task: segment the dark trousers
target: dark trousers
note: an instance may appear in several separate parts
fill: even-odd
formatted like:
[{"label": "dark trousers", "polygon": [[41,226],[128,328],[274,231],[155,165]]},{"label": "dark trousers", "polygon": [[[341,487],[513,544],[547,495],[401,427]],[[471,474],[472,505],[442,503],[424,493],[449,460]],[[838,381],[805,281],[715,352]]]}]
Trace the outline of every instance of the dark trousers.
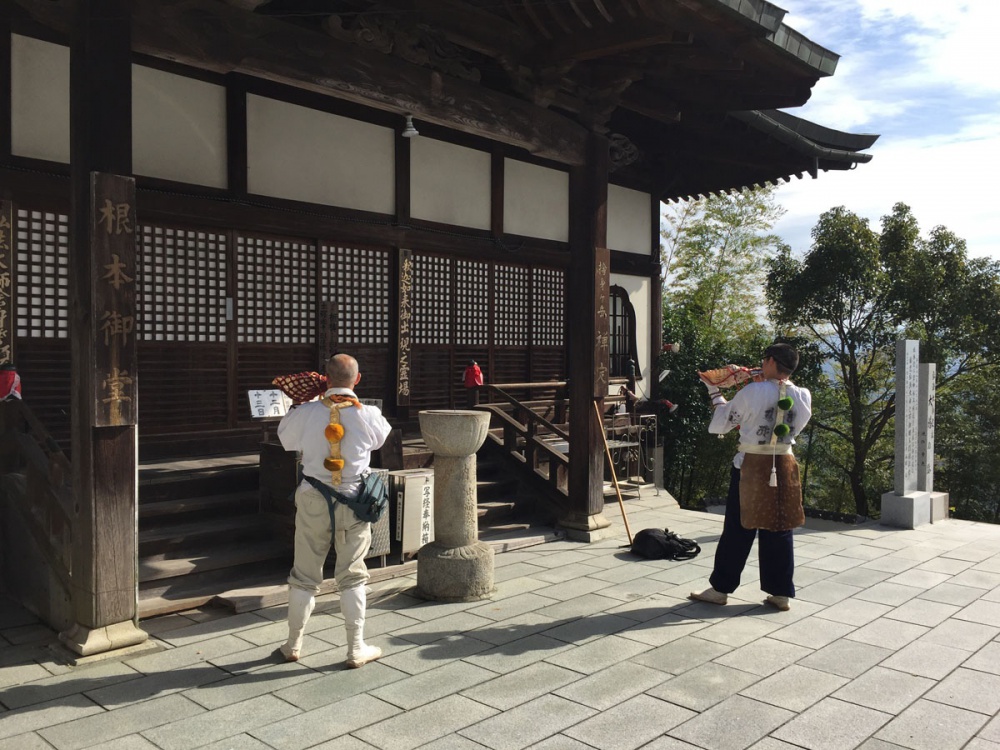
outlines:
[{"label": "dark trousers", "polygon": [[739,489],[740,481],[740,471],[733,467],[727,501],[723,531],[716,550],[713,572],[709,580],[715,590],[728,594],[733,592],[739,587],[740,577],[752,548],[755,536],[759,533],[759,561],[761,589],[769,594],[780,596],[794,597],[793,572],[794,568],[792,531],[774,531],[746,529],[741,525]]}]

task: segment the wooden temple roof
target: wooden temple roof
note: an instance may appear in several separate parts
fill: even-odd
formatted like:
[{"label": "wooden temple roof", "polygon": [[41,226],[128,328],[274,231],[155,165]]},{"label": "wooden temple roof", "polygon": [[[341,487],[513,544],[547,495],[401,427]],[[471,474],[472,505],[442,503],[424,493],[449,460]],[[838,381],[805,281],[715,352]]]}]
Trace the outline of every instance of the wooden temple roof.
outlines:
[{"label": "wooden temple roof", "polygon": [[[611,139],[613,179],[671,200],[777,181],[829,169],[849,169],[872,158],[862,153],[878,136],[859,136],[830,130],[777,110],[804,105],[818,79],[833,74],[839,57],[784,24],[784,11],[765,0],[135,0],[133,7],[133,48],[140,52],[222,72],[242,72],[322,92],[520,146],[537,155],[568,164],[578,163],[587,130]],[[67,31],[74,0],[16,0],[35,20]]]}]

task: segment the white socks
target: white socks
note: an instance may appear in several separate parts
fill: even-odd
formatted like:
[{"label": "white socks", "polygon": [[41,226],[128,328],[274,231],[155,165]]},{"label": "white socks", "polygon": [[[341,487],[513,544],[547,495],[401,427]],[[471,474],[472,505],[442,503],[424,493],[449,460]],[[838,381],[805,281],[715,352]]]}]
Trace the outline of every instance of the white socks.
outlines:
[{"label": "white socks", "polygon": [[315,606],[315,598],[311,593],[294,586],[289,586],[288,619],[289,636],[287,642],[279,648],[287,661],[296,661],[300,658],[304,629]]},{"label": "white socks", "polygon": [[380,648],[365,644],[363,638],[366,607],[366,590],[364,584],[341,592],[341,610],[344,617],[347,636],[347,666],[351,668],[358,668],[381,657],[382,653]]}]

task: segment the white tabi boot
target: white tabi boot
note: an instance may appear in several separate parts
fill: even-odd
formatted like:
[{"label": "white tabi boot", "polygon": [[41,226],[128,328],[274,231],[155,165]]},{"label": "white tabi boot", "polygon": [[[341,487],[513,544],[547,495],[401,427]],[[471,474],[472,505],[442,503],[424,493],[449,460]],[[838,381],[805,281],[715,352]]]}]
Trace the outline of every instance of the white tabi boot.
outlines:
[{"label": "white tabi boot", "polygon": [[312,594],[298,587],[289,586],[288,619],[289,636],[287,642],[279,647],[287,662],[299,661],[301,651],[304,629],[315,606],[315,599]]},{"label": "white tabi boot", "polygon": [[371,661],[376,660],[382,656],[382,651],[378,647],[366,645],[363,640],[366,606],[366,590],[364,585],[345,590],[341,594],[341,609],[344,617],[347,636],[347,656],[346,665],[350,668],[358,668]]}]

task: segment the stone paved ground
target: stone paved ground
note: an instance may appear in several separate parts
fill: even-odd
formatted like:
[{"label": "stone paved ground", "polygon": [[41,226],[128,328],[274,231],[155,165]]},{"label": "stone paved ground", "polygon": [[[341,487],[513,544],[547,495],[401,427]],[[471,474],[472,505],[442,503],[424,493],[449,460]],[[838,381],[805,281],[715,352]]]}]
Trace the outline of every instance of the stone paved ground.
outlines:
[{"label": "stone paved ground", "polygon": [[382,660],[358,670],[344,670],[344,635],[336,596],[323,598],[310,624],[305,658],[295,664],[277,663],[271,653],[283,638],[283,606],[235,616],[207,609],[150,620],[143,625],[165,648],[156,653],[73,668],[59,664],[47,646],[53,634],[7,600],[0,603],[0,750],[103,748],[114,750],[209,748],[243,750],[479,749],[719,749],[895,750],[1000,750],[1000,528],[952,520],[912,531],[812,523],[796,535],[798,597],[789,613],[764,608],[752,560],[743,586],[724,608],[689,602],[687,592],[705,586],[722,517],[681,510],[663,493],[627,502],[631,530],[663,525],[703,543],[703,555],[688,562],[639,561],[620,548],[625,533],[615,506],[605,508],[620,537],[591,545],[561,540],[497,556],[497,593],[490,601],[456,604],[424,603],[410,596],[413,578],[375,587],[368,623],[369,640],[387,652]]}]

